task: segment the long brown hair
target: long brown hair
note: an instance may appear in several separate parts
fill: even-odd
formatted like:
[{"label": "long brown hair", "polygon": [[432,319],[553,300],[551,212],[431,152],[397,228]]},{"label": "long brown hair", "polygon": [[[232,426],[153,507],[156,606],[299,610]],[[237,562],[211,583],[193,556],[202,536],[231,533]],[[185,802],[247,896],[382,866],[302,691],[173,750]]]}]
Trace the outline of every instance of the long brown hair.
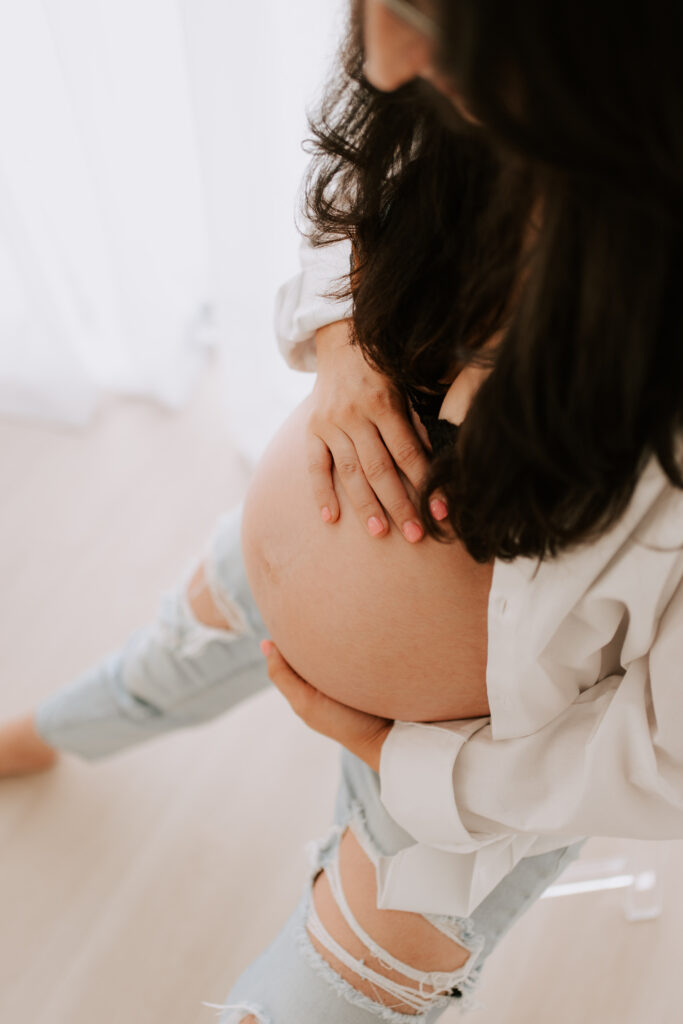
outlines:
[{"label": "long brown hair", "polygon": [[[354,0],[348,37],[335,76],[311,125],[313,158],[304,194],[314,245],[350,237],[356,257],[355,271],[337,290],[353,294],[355,339],[370,362],[397,382],[442,391],[459,367],[473,360],[492,365],[479,349],[497,331],[501,331],[494,367],[473,401],[454,448],[435,457],[421,498],[423,518],[433,536],[446,537],[429,512],[429,497],[438,487],[448,497],[450,528],[477,561],[551,555],[607,531],[625,510],[646,460],[654,452],[673,485],[683,488],[676,450],[683,412],[683,9],[675,0],[634,0],[627,15],[613,0],[456,0],[433,0],[442,35],[438,61],[481,124],[473,127],[425,82],[415,81],[389,94],[373,89],[364,77],[360,0]],[[540,196],[543,216],[532,248],[523,245],[524,233]]]}]

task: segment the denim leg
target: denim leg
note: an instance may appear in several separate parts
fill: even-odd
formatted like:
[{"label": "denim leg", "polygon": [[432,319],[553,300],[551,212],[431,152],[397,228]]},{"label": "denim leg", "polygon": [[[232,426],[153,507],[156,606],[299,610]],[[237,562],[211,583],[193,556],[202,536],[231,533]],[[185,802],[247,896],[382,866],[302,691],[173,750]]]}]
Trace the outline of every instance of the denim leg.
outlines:
[{"label": "denim leg", "polygon": [[[394,1024],[434,1024],[448,1007],[458,1006],[461,1015],[477,1007],[476,992],[485,960],[508,930],[579,853],[584,841],[537,856],[523,858],[468,918],[425,916],[470,951],[470,959],[447,980],[448,995],[437,995],[416,1014],[402,1013],[363,995],[340,977],[312,945],[307,928],[311,923],[313,882],[322,868],[329,868],[336,857],[344,830],[351,825],[368,853],[391,855],[413,840],[389,816],[380,801],[376,774],[347,751],[342,751],[342,775],[336,803],[334,824],[327,836],[310,845],[311,868],[309,881],[296,908],[277,938],[240,976],[222,1005],[203,1003],[218,1009],[218,1024],[241,1024],[250,1014],[261,1024],[375,1024],[382,1020]],[[359,960],[359,972],[365,967]]]},{"label": "denim leg", "polygon": [[380,1020],[393,1024],[433,1024],[448,1006],[448,1000],[419,1016],[399,1012],[378,1004],[357,992],[334,972],[317,953],[307,935],[306,926],[311,900],[310,891],[306,890],[295,910],[277,937],[264,953],[247,968],[227,997],[226,1003],[219,1007],[218,1024],[239,1024],[251,1014],[261,1024],[377,1024]]},{"label": "denim leg", "polygon": [[[458,1005],[462,1013],[477,1007],[475,992],[486,959],[513,925],[541,896],[570,863],[578,858],[587,838],[541,854],[522,858],[508,875],[503,878],[467,918],[454,918],[467,936],[478,936],[481,943],[481,952],[468,975],[459,986]],[[338,792],[334,819],[341,820],[350,801],[362,807],[368,830],[382,853],[389,856],[414,842],[413,838],[392,819],[381,801],[379,776],[366,764],[342,748],[341,755],[342,784]],[[457,870],[457,855],[454,855],[454,871]]]},{"label": "denim leg", "polygon": [[[274,941],[243,973],[232,988],[223,1004],[203,1003],[220,1011],[218,1024],[242,1024],[245,1018],[252,1016],[261,1024],[374,1024],[381,1020],[393,1024],[434,1024],[453,1000],[448,996],[437,997],[418,1015],[400,1012],[378,1002],[359,992],[332,969],[312,944],[307,927],[311,924],[314,881],[321,870],[331,868],[338,855],[342,835],[347,825],[362,830],[365,844],[374,845],[366,824],[363,810],[348,787],[346,777],[342,775],[334,824],[326,836],[308,846],[310,865],[309,880],[294,911]],[[446,980],[448,989],[455,987],[470,971],[469,963],[451,973]],[[473,951],[473,959],[481,945],[479,937],[464,934],[456,927],[459,939]],[[425,974],[425,985],[431,979]]]},{"label": "denim leg", "polygon": [[52,746],[95,761],[170,730],[196,724],[220,714],[269,683],[258,642],[267,634],[246,580],[241,551],[241,506],[218,520],[205,560],[207,579],[219,607],[229,612],[232,629],[218,629],[201,624],[192,613],[186,593],[194,568],[188,570],[178,586],[162,595],[156,621],[132,633],[122,648],[111,653],[72,682],[55,692],[37,706],[35,720],[37,731]]}]

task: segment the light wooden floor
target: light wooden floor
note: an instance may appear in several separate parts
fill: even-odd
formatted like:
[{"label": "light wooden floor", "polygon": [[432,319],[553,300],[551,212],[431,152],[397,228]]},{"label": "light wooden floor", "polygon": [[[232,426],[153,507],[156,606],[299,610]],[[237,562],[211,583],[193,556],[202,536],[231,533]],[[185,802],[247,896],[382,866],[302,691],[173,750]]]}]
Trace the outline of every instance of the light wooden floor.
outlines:
[{"label": "light wooden floor", "polygon": [[[307,871],[303,843],[324,831],[332,812],[338,749],[300,724],[272,689],[208,725],[160,739],[95,765],[68,756],[48,775],[0,783],[0,1024],[211,1024],[217,1012],[200,1004],[221,1002],[237,974],[276,932],[296,900]],[[159,593],[202,548],[217,515],[238,501],[246,485],[246,470],[232,451],[222,420],[219,377],[210,373],[190,409],[177,418],[136,402],[111,402],[87,433],[0,421],[0,622],[0,718],[20,712],[75,675],[153,614]],[[488,963],[479,994],[484,1007],[470,1015],[471,1024],[666,1024],[680,1021],[678,989],[683,918],[682,849],[679,843],[660,844],[666,908],[658,921],[629,925],[623,918],[619,891],[540,901],[510,933]],[[583,856],[601,856],[630,847],[619,841],[590,840]],[[456,1010],[441,1019],[448,1024],[460,1018]]]}]

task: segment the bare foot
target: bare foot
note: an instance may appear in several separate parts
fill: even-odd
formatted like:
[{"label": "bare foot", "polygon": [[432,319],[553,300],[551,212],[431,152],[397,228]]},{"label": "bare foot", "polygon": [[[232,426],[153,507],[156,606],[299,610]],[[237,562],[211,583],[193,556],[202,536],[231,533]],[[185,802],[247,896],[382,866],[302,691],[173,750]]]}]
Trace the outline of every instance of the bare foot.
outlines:
[{"label": "bare foot", "polygon": [[60,755],[40,737],[35,728],[33,713],[29,713],[21,718],[15,719],[0,725],[0,777],[18,776],[43,772],[52,767]]}]

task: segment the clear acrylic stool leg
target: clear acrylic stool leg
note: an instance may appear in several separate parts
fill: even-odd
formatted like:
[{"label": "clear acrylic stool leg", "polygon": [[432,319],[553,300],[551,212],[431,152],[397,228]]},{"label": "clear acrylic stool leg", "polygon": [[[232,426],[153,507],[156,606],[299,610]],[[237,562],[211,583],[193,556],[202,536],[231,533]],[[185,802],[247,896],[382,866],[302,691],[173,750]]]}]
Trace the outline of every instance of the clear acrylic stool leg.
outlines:
[{"label": "clear acrylic stool leg", "polygon": [[657,918],[661,913],[663,900],[661,862],[661,845],[655,841],[650,843],[639,843],[629,858],[629,866],[634,877],[633,884],[626,889],[624,906],[626,918],[630,921],[650,920]]},{"label": "clear acrylic stool leg", "polygon": [[642,842],[629,841],[626,855],[598,860],[579,859],[568,866],[566,870],[543,894],[541,898],[550,898],[611,889],[624,889],[623,907],[626,919],[633,922],[658,918],[662,909],[661,873],[660,866],[661,847],[656,841]]}]

